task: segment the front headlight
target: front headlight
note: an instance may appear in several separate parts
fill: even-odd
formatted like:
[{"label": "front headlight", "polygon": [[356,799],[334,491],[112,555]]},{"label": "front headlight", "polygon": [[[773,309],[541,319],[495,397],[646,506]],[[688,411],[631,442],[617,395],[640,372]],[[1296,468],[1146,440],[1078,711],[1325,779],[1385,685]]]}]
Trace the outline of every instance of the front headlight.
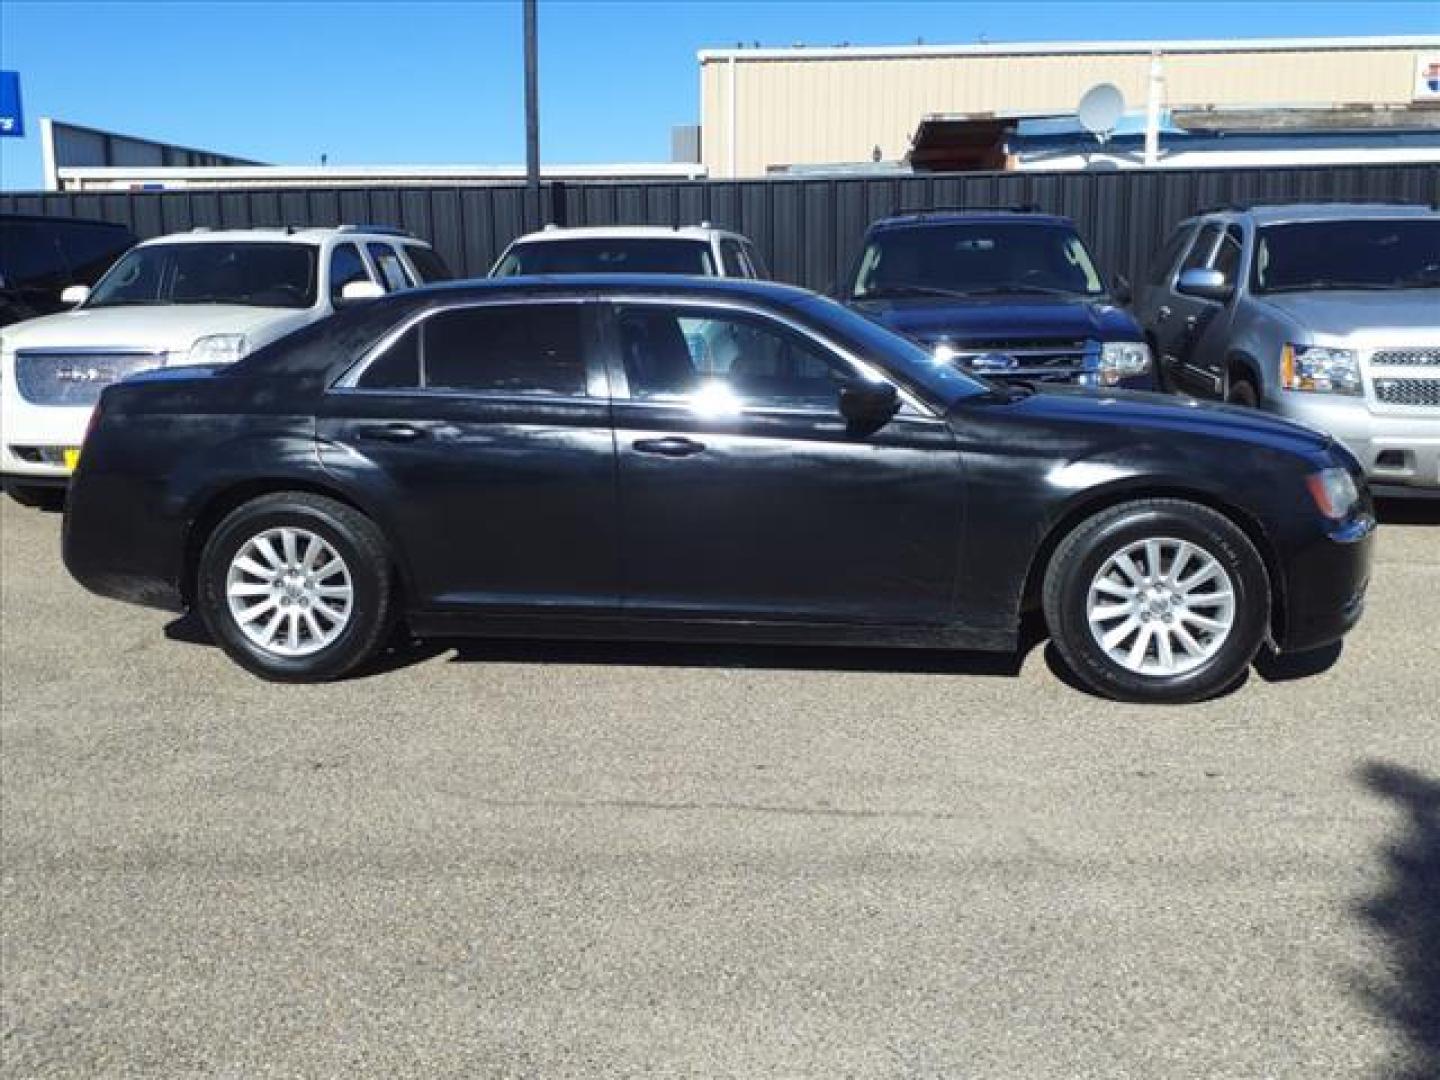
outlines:
[{"label": "front headlight", "polygon": [[1306,479],[1312,497],[1321,513],[1332,520],[1343,520],[1360,500],[1360,492],[1350,472],[1342,467],[1332,467],[1310,475]]},{"label": "front headlight", "polygon": [[1286,344],[1282,350],[1281,385],[1288,390],[1355,395],[1360,395],[1363,390],[1357,355],[1353,350],[1327,347]]},{"label": "front headlight", "polygon": [[219,334],[199,338],[193,343],[188,356],[188,364],[205,364],[228,363],[239,360],[244,354],[246,342],[244,335],[238,334]]},{"label": "front headlight", "polygon": [[1143,375],[1151,369],[1151,355],[1148,345],[1143,342],[1125,341],[1103,343],[1100,360],[1100,381],[1106,385],[1114,385],[1124,378]]}]

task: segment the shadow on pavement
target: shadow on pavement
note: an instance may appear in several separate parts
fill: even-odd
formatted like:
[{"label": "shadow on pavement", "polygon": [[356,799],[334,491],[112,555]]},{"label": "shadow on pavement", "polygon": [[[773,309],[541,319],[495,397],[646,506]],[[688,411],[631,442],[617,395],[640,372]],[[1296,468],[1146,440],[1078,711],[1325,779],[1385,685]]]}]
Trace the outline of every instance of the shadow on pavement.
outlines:
[{"label": "shadow on pavement", "polygon": [[1425,499],[1380,499],[1376,501],[1376,516],[1381,525],[1440,525],[1440,498],[1429,498]]},{"label": "shadow on pavement", "polygon": [[[603,665],[957,674],[1016,678],[1030,652],[1045,639],[1044,627],[1037,619],[1022,624],[1021,647],[1012,653],[962,652],[953,650],[836,646],[772,645],[467,638],[408,639],[401,635],[374,660],[355,673],[354,678],[367,678],[408,667],[451,652],[451,662]],[[169,640],[192,645],[214,645],[200,618],[192,613],[171,621],[163,630]]]},{"label": "shadow on pavement", "polygon": [[1359,989],[1368,1004],[1406,1033],[1411,1048],[1407,1071],[1398,1071],[1388,1063],[1381,1074],[1411,1080],[1433,1080],[1440,1075],[1440,782],[1412,770],[1385,763],[1372,762],[1360,769],[1359,780],[1368,790],[1399,805],[1408,815],[1405,832],[1389,845],[1384,854],[1388,877],[1382,892],[1359,906],[1359,918],[1386,939],[1391,977],[1382,984],[1363,983]]}]

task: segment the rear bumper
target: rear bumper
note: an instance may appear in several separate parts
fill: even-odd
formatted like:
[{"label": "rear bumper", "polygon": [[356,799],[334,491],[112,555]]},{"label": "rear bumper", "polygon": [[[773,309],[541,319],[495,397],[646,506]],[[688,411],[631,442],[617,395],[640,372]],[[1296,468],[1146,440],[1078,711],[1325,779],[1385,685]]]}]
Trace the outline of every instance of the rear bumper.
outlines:
[{"label": "rear bumper", "polygon": [[1323,536],[1292,554],[1285,568],[1285,601],[1276,644],[1282,652],[1306,652],[1337,642],[1361,619],[1370,577],[1376,521],[1368,511],[1330,529]]},{"label": "rear bumper", "polygon": [[69,490],[62,532],[62,556],[68,572],[85,588],[101,596],[177,613],[186,610],[179,576],[183,573],[184,523],[163,512],[154,488],[132,478],[112,475],[88,476],[83,459]]}]

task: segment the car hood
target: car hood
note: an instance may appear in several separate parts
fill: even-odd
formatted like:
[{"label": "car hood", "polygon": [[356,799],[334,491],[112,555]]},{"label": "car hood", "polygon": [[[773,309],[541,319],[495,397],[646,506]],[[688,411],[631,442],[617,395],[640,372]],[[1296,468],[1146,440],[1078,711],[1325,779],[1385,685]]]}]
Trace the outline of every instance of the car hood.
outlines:
[{"label": "car hood", "polygon": [[1339,336],[1357,336],[1382,341],[1393,340],[1393,332],[1428,331],[1432,337],[1440,328],[1440,288],[1397,290],[1323,290],[1257,296],[1263,303],[1288,317],[1301,327],[1317,334]]},{"label": "car hood", "polygon": [[197,338],[215,334],[244,334],[250,351],[307,323],[313,318],[311,311],[238,305],[194,305],[187,304],[78,309],[26,321],[3,330],[6,349],[75,348],[134,348],[186,354]]},{"label": "car hood", "polygon": [[1106,428],[1128,435],[1167,432],[1194,434],[1312,455],[1325,451],[1333,443],[1330,435],[1258,410],[1156,393],[1117,390],[1102,392],[1068,385],[1040,384],[1031,395],[1008,406],[1029,417]]},{"label": "car hood", "polygon": [[905,298],[851,301],[851,307],[887,328],[911,338],[927,342],[978,343],[998,345],[1013,341],[1035,342],[1083,340],[1138,340],[1142,337],[1137,324],[1127,312],[1105,299],[1008,295],[970,298]]}]

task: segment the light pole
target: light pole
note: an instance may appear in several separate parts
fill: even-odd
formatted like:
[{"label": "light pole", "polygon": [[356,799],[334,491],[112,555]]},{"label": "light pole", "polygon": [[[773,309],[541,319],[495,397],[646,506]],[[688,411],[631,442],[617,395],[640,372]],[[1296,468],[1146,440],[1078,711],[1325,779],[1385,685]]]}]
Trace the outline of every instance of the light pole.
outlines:
[{"label": "light pole", "polygon": [[523,0],[524,28],[525,112],[526,140],[526,212],[528,228],[534,229],[542,226],[539,166],[538,73],[537,22],[537,0]]}]

